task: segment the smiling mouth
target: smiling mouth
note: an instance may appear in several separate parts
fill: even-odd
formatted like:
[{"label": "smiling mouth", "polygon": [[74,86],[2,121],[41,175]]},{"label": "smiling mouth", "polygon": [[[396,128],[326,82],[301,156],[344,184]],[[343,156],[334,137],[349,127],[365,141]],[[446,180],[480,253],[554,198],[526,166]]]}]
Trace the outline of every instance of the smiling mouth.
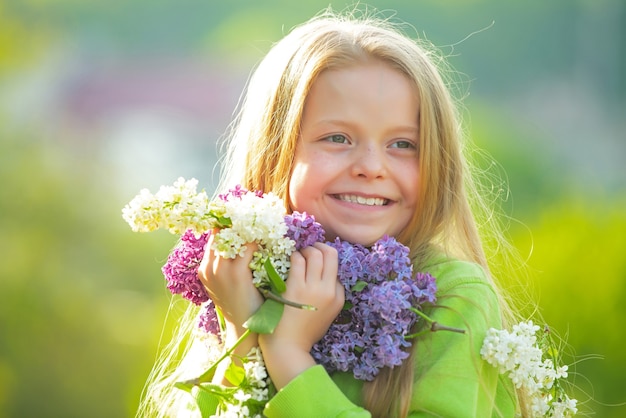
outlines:
[{"label": "smiling mouth", "polygon": [[346,195],[340,194],[342,195],[335,195],[336,198],[342,201],[364,205],[371,206],[383,206],[389,203],[389,199],[377,198],[372,197],[368,198],[360,196],[352,195]]}]

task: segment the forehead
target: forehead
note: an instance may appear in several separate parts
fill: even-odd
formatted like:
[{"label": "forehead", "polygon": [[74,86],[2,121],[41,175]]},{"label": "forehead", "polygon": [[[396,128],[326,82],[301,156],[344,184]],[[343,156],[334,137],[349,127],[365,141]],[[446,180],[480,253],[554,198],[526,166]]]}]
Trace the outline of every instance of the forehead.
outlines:
[{"label": "forehead", "polygon": [[323,70],[312,85],[304,105],[304,117],[311,116],[324,116],[331,117],[337,114],[349,116],[358,113],[360,117],[366,116],[376,117],[383,115],[395,118],[416,119],[419,109],[419,103],[417,89],[412,81],[403,73],[394,67],[381,61],[370,61],[341,68]]}]

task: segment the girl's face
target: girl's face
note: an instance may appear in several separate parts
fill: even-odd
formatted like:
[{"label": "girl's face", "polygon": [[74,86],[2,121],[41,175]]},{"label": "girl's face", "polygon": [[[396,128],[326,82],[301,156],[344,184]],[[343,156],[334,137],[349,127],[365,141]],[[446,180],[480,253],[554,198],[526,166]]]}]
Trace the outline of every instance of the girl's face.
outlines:
[{"label": "girl's face", "polygon": [[327,70],[321,73],[312,86],[305,104],[300,136],[289,186],[290,206],[292,210],[311,214],[324,226],[327,241],[339,237],[350,242],[369,246],[384,235],[397,236],[408,224],[416,210],[419,172],[418,157],[418,121],[419,103],[415,89],[403,74],[383,62],[370,62],[365,64],[337,70]]}]

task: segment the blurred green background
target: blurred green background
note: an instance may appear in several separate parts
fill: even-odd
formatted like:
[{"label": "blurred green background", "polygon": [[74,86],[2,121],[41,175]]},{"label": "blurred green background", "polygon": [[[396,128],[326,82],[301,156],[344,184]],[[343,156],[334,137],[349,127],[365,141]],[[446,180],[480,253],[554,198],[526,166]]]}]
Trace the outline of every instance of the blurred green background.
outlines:
[{"label": "blurred green background", "polygon": [[[342,10],[349,2],[307,1],[111,0],[4,0],[0,1],[0,389],[0,417],[133,417],[144,382],[153,362],[170,298],[159,270],[176,239],[168,234],[134,234],[121,218],[121,209],[143,186],[153,190],[180,177],[196,177],[209,192],[216,185],[216,141],[225,131],[251,68],[282,33],[329,5]],[[543,316],[571,345],[573,379],[582,411],[600,417],[626,417],[626,358],[623,325],[626,321],[626,83],[626,5],[623,0],[564,0],[509,2],[490,0],[439,1],[435,0],[372,0],[368,4],[411,24],[416,32],[440,48],[457,71],[455,91],[464,98],[466,122],[475,141],[487,150],[483,166],[505,176],[511,191],[502,208],[511,216],[509,235],[531,266],[530,292],[539,299]]]}]

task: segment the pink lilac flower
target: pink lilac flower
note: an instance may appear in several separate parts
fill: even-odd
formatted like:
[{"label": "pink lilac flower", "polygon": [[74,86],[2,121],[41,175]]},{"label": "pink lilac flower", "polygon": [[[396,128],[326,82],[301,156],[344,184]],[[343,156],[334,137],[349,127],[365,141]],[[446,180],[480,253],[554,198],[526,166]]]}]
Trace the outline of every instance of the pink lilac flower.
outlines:
[{"label": "pink lilac flower", "polygon": [[239,184],[234,187],[235,188],[229,189],[228,193],[218,195],[218,198],[224,201],[229,201],[231,197],[238,198],[240,198],[248,192],[248,190],[244,188]]},{"label": "pink lilac flower", "polygon": [[166,263],[162,268],[163,273],[167,282],[167,288],[174,294],[181,294],[182,297],[197,305],[204,303],[209,299],[207,292],[197,276],[197,269],[203,257],[204,251],[208,238],[208,234],[202,234],[197,239],[192,230],[187,230],[181,237],[179,245],[171,252]]},{"label": "pink lilac flower", "polygon": [[213,301],[209,299],[209,300],[203,307],[198,317],[198,328],[209,334],[213,334],[219,337],[220,333],[219,324],[217,315]]}]

